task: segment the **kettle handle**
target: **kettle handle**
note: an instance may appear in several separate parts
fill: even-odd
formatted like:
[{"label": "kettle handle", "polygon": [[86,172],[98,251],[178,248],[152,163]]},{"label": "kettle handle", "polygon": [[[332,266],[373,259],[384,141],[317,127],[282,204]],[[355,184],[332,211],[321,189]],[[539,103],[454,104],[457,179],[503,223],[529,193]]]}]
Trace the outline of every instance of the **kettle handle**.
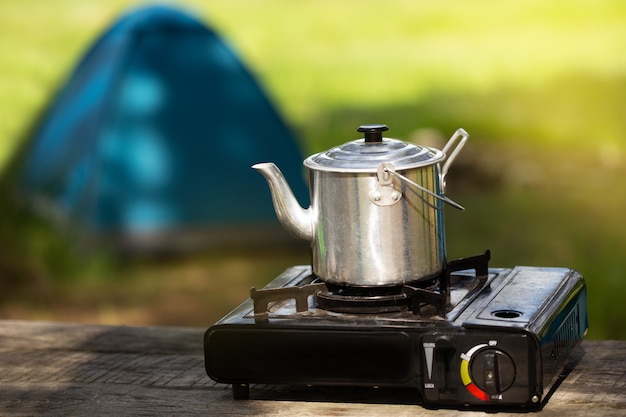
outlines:
[{"label": "kettle handle", "polygon": [[396,172],[394,165],[390,162],[386,162],[379,165],[379,171],[390,174],[398,178],[403,181],[407,184],[415,189],[420,190],[430,195],[435,198],[448,204],[462,211],[465,210],[464,207],[449,198],[444,195],[439,195],[415,182],[403,175]]},{"label": "kettle handle", "polygon": [[445,190],[445,178],[450,167],[450,166],[462,148],[469,137],[469,134],[462,128],[456,129],[456,131],[446,144],[442,150],[442,151],[446,156],[442,167],[441,176],[442,182]]}]

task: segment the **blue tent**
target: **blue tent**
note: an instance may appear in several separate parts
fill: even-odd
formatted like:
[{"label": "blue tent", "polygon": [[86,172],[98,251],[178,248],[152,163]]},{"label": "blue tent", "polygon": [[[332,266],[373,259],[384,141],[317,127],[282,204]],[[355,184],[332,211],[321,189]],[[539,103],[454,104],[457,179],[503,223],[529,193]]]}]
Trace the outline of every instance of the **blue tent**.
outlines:
[{"label": "blue tent", "polygon": [[235,229],[250,230],[257,226],[279,229],[267,186],[261,175],[249,167],[256,162],[273,161],[282,169],[301,202],[308,203],[308,197],[301,164],[303,158],[292,134],[253,77],[233,51],[215,32],[187,13],[166,6],[151,6],[134,10],[123,16],[102,35],[84,56],[38,125],[27,149],[21,184],[22,190],[32,199],[91,232],[130,236],[150,237],[172,232],[221,233],[232,237]]}]

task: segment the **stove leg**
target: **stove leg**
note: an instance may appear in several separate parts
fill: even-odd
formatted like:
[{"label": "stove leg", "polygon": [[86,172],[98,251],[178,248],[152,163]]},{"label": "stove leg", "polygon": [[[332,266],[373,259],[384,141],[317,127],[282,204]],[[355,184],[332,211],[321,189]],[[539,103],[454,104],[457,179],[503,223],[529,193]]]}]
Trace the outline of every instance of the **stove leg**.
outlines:
[{"label": "stove leg", "polygon": [[249,384],[243,383],[239,384],[237,383],[233,383],[232,386],[233,399],[238,400],[244,400],[249,399]]}]

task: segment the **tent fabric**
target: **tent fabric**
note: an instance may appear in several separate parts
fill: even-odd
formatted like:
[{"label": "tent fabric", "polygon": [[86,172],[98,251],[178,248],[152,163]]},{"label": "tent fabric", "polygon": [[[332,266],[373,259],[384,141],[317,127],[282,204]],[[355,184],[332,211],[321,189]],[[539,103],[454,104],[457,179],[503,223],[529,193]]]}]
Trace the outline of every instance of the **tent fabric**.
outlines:
[{"label": "tent fabric", "polygon": [[111,26],[86,53],[52,103],[31,139],[22,173],[21,187],[26,194],[54,209],[81,227],[95,232],[146,233],[229,225],[264,224],[278,225],[267,186],[261,175],[250,168],[253,163],[272,161],[279,166],[302,204],[308,204],[307,189],[303,175],[302,156],[293,135],[254,78],[223,39],[191,14],[167,6],[150,6],[130,11]]}]

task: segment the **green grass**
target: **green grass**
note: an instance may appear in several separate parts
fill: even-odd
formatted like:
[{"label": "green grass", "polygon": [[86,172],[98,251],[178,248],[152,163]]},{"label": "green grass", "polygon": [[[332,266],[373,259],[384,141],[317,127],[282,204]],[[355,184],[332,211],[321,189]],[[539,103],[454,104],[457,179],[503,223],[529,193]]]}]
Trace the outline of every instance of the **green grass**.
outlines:
[{"label": "green grass", "polygon": [[[358,124],[378,121],[390,125],[389,136],[405,139],[419,137],[419,128],[434,128],[447,138],[458,126],[468,130],[472,138],[451,171],[449,194],[468,208],[465,213],[447,211],[448,251],[451,258],[492,249],[494,267],[522,264],[574,267],[586,276],[590,292],[590,338],[626,338],[626,308],[620,299],[626,292],[626,221],[626,163],[626,54],[626,3],[622,1],[459,1],[419,2],[408,0],[373,1],[287,0],[224,0],[183,2],[219,30],[250,66],[300,139],[306,155],[355,138]],[[85,49],[126,7],[137,3],[129,1],[23,0],[19,2],[0,0],[0,168],[6,166],[34,121]],[[95,259],[97,273],[83,256],[71,256],[73,242],[66,242],[48,225],[30,217],[14,223],[16,213],[6,206],[0,223],[5,255],[0,256],[0,283],[15,282],[25,277],[31,291],[18,292],[33,311],[46,311],[54,303],[49,296],[93,299],[93,292],[114,295],[102,303],[113,307],[124,290],[150,307],[155,300],[145,274],[154,276],[167,269],[153,284],[163,286],[179,266],[147,265],[123,269]],[[233,304],[238,295],[211,298],[214,307],[205,322],[211,321]],[[195,286],[186,303],[202,306],[202,291]],[[215,271],[215,255],[197,260],[209,271]],[[282,258],[265,269],[268,278],[281,267]],[[38,290],[45,295],[27,298]],[[20,310],[27,317],[40,317]]]}]

